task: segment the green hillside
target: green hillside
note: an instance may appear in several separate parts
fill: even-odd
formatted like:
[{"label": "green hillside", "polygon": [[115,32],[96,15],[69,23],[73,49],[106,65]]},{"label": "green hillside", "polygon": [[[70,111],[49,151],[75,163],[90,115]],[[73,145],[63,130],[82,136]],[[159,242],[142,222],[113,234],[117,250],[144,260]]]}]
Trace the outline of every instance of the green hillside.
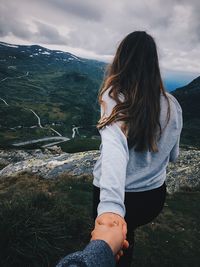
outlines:
[{"label": "green hillside", "polygon": [[[11,47],[4,43],[0,43],[0,126],[1,130],[0,139],[0,145],[10,144],[16,141],[29,140],[53,135],[58,136],[55,132],[51,131],[50,127],[56,130],[63,136],[71,138],[72,134],[72,129],[75,125],[80,127],[79,132],[84,131],[84,135],[91,136],[91,131],[87,131],[88,127],[93,127],[95,132],[95,125],[99,117],[99,106],[97,102],[97,93],[103,78],[104,69],[106,64],[102,62],[80,58],[68,53],[50,50],[39,46],[21,46]],[[41,124],[45,129],[39,127],[37,118],[30,109],[34,111],[41,119]],[[36,125],[37,131],[30,127]],[[11,129],[18,126],[22,126],[22,130],[20,127]]]},{"label": "green hillside", "polygon": [[199,76],[186,86],[179,88],[172,92],[171,93],[176,97],[180,104],[182,108],[183,112],[183,128],[181,141],[183,145],[187,146],[191,146],[200,148],[200,94],[200,76]]}]

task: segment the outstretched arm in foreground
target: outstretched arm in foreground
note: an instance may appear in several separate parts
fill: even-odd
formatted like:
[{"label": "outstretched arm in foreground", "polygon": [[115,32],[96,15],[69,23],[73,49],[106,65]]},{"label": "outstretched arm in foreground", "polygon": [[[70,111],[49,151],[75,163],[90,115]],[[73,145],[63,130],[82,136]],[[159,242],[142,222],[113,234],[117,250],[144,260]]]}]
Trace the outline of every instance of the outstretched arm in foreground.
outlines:
[{"label": "outstretched arm in foreground", "polygon": [[120,224],[104,225],[97,224],[91,234],[92,236],[90,243],[86,247],[83,251],[79,251],[68,255],[61,260],[56,267],[115,267],[115,259],[114,257],[118,251],[123,248],[128,248],[128,242],[124,238],[123,232],[123,228]]}]

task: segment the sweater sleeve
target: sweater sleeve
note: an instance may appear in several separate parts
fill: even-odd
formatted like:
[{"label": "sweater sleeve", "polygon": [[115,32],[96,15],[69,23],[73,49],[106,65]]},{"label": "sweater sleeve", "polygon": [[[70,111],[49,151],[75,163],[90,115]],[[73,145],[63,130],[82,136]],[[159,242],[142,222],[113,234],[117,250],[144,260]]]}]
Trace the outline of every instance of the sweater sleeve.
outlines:
[{"label": "sweater sleeve", "polygon": [[[97,209],[98,216],[106,212],[111,212],[116,213],[123,217],[124,217],[126,212],[124,202],[125,188],[126,174],[126,170],[129,159],[129,151],[128,146],[127,139],[124,133],[122,132],[119,121],[117,121],[105,126],[99,130],[101,137],[102,148],[101,151],[102,155],[101,168],[101,175],[99,183],[100,185],[100,202]],[[105,114],[107,117],[111,112],[114,106],[114,102],[108,98],[108,95],[104,95],[103,100],[106,105],[101,106],[101,114]]]},{"label": "sweater sleeve", "polygon": [[172,162],[176,162],[177,159],[179,155],[179,151],[180,139],[183,125],[182,110],[181,106],[180,105],[175,97],[173,97],[173,101],[175,105],[175,110],[173,115],[174,115],[175,124],[176,126],[174,131],[177,137],[176,142],[173,147],[171,151],[170,152],[169,161]]},{"label": "sweater sleeve", "polygon": [[115,265],[115,261],[113,253],[109,245],[103,240],[93,240],[87,245],[83,251],[78,251],[68,255],[62,259],[61,260],[56,266],[57,267],[109,267],[114,267]]},{"label": "sweater sleeve", "polygon": [[169,161],[172,162],[176,162],[177,157],[178,159],[179,153],[179,148],[180,138],[180,134],[177,139],[177,141],[173,148],[172,149],[170,153]]}]

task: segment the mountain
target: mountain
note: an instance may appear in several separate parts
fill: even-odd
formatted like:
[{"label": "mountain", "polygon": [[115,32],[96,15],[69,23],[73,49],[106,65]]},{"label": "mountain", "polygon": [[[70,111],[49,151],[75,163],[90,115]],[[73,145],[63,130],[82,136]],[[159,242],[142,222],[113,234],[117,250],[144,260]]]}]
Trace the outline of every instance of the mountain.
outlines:
[{"label": "mountain", "polygon": [[60,136],[71,137],[72,133],[72,127],[79,126],[86,137],[92,131],[96,134],[96,128],[92,125],[96,124],[99,114],[99,108],[97,100],[97,92],[102,81],[106,63],[95,60],[85,59],[66,52],[56,50],[52,50],[36,45],[25,46],[23,45],[14,45],[0,42],[0,140],[0,144],[11,144],[15,142],[39,138],[46,136]]},{"label": "mountain", "polygon": [[163,81],[165,87],[168,92],[173,91],[177,88],[182,87],[186,85],[198,76],[198,72],[194,73],[189,72],[185,71],[172,70],[166,69],[162,69],[162,73]]},{"label": "mountain", "polygon": [[182,137],[182,142],[186,144],[200,147],[200,93],[200,76],[185,86],[183,87],[178,88],[172,92],[171,93],[176,97],[180,104],[183,110],[183,119],[184,121]]},{"label": "mountain", "polygon": [[[62,143],[63,149],[70,144],[72,147],[72,142],[65,141],[75,137],[88,137],[83,145],[87,147],[93,143],[98,146],[97,140],[98,132],[95,126],[99,118],[99,107],[97,99],[98,90],[103,79],[106,63],[95,60],[91,60],[79,57],[67,52],[56,50],[52,50],[36,45],[24,46],[26,45],[14,45],[0,42],[0,147],[4,147],[11,146],[15,143],[27,146],[27,141],[32,146],[48,145],[50,139],[58,143],[58,137]],[[171,92],[178,100],[183,108],[184,126],[181,142],[187,145],[200,146],[199,131],[200,127],[199,120],[199,100],[200,76],[186,86],[179,88]],[[78,145],[73,142],[73,150]],[[169,76],[165,82],[170,82]],[[79,140],[82,147],[83,141]]]}]

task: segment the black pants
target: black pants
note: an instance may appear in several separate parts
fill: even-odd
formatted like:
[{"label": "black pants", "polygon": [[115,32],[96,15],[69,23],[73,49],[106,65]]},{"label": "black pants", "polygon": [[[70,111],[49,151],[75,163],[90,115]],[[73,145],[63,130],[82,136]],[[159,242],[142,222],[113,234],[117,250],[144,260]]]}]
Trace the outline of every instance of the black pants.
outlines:
[{"label": "black pants", "polygon": [[[134,241],[134,230],[139,226],[144,225],[150,222],[157,217],[163,208],[165,202],[166,194],[166,185],[164,181],[164,184],[158,188],[152,190],[140,192],[125,192],[125,199],[124,204],[125,202],[126,211],[125,220],[127,224],[127,239],[129,243],[129,249],[124,250],[124,254],[116,265],[118,267],[130,267],[133,255]],[[99,200],[100,194],[100,189],[93,185],[93,218],[95,222],[97,215],[97,207],[99,203],[100,199]]]}]

